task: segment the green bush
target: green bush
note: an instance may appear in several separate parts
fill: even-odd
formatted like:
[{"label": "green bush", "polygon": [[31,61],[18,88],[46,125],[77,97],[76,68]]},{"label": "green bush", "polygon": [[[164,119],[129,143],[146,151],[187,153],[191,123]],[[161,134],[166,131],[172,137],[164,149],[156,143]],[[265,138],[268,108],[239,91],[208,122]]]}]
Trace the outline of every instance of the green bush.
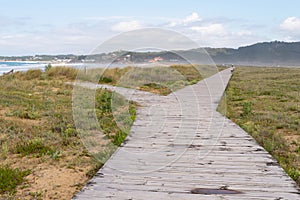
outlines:
[{"label": "green bush", "polygon": [[100,78],[99,83],[109,83],[113,82],[112,78],[104,76]]},{"label": "green bush", "polygon": [[24,119],[29,119],[34,120],[39,118],[39,116],[38,112],[31,110],[25,109],[27,110],[17,110],[13,111],[12,115],[16,117],[18,117]]},{"label": "green bush", "polygon": [[27,80],[36,79],[40,79],[42,76],[42,71],[38,69],[33,69],[26,71],[24,74],[24,79]]},{"label": "green bush", "polygon": [[29,170],[23,171],[16,169],[9,168],[8,166],[1,166],[0,169],[0,193],[2,194],[7,193],[11,194],[15,193],[16,189],[16,187],[24,181],[24,177],[30,174],[30,172]]},{"label": "green bush", "polygon": [[52,66],[49,62],[49,64],[45,66],[45,71],[49,71],[52,67]]},{"label": "green bush", "polygon": [[36,154],[36,155],[40,156],[48,154],[51,154],[55,151],[51,149],[52,148],[44,144],[43,140],[39,139],[32,139],[34,140],[25,141],[17,144],[15,148],[15,153],[21,154],[23,156],[31,155],[32,154]]},{"label": "green bush", "polygon": [[127,136],[127,134],[123,131],[119,130],[112,138],[113,139],[112,143],[117,146],[120,146]]},{"label": "green bush", "polygon": [[70,67],[51,67],[50,69],[46,71],[47,75],[50,77],[63,77],[74,80],[76,77],[78,72],[79,71],[75,69]]},{"label": "green bush", "polygon": [[294,168],[289,168],[291,169],[287,169],[287,172],[290,177],[294,180],[298,182],[300,182],[300,171]]},{"label": "green bush", "polygon": [[245,102],[242,104],[243,108],[242,106],[242,111],[241,115],[243,116],[247,116],[247,115],[251,114],[252,110],[252,106],[251,102]]}]

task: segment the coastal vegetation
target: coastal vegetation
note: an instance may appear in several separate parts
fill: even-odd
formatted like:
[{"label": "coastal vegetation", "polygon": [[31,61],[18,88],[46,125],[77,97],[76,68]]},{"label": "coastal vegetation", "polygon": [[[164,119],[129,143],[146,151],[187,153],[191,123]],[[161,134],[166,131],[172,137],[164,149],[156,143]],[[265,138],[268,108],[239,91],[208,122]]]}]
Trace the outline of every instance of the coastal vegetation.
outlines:
[{"label": "coastal vegetation", "polygon": [[[0,120],[1,124],[0,129],[0,145],[1,149],[0,158],[1,163],[0,168],[0,198],[23,199],[69,199],[73,196],[75,192],[79,191],[103,164],[90,152],[85,147],[75,126],[72,114],[72,94],[73,86],[66,83],[73,81],[76,77],[78,71],[72,68],[58,67],[51,67],[44,72],[40,70],[28,70],[26,73],[18,72],[0,77]],[[99,120],[99,124],[101,128],[107,136],[107,140],[116,145],[120,145],[128,133],[129,129],[125,130],[118,127],[113,117],[111,105],[111,98],[113,93],[107,90],[98,89],[95,94],[96,104],[95,110]],[[135,118],[135,104],[129,101],[130,111],[130,119]],[[102,149],[94,154],[100,155]],[[124,100],[123,96],[118,96],[119,99]],[[126,120],[131,124],[133,120]],[[102,118],[106,118],[104,124]],[[108,157],[111,155],[104,155]]]},{"label": "coastal vegetation", "polygon": [[92,70],[88,73],[93,74],[101,74],[101,77],[95,78],[94,79],[99,81],[100,84],[109,84],[117,86],[126,87],[150,92],[162,95],[167,95],[174,91],[182,88],[188,85],[194,84],[203,79],[212,75],[225,68],[226,67],[218,67],[206,65],[194,65],[191,64],[187,65],[171,65],[167,67],[163,66],[157,66],[144,68],[132,67],[120,68],[116,68],[106,69],[101,72],[96,73]]}]

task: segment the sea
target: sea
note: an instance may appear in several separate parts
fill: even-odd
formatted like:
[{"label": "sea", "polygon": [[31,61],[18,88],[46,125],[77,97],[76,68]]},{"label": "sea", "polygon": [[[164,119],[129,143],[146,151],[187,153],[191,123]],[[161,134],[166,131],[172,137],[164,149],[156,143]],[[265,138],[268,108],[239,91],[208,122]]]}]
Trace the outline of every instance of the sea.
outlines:
[{"label": "sea", "polygon": [[14,72],[19,71],[26,71],[30,69],[37,69],[44,70],[47,65],[50,64],[54,67],[57,66],[61,66],[72,67],[81,69],[88,68],[116,68],[114,67],[122,68],[128,66],[143,67],[147,67],[156,66],[155,64],[151,64],[147,63],[143,64],[112,64],[114,65],[109,64],[97,63],[98,64],[76,63],[57,63],[43,62],[23,61],[0,61],[0,75],[2,75],[12,70],[14,70]]},{"label": "sea", "polygon": [[22,61],[9,61],[1,62],[0,60],[0,75],[2,75],[12,70],[14,70],[14,72],[18,71],[22,71],[23,72],[32,69],[39,69],[43,71],[48,64],[50,64],[55,67],[56,66],[62,66],[78,68],[84,67],[82,63],[53,63],[55,64],[48,62],[40,62]]},{"label": "sea", "polygon": [[17,71],[26,71],[30,69],[39,69],[44,70],[46,65],[49,63],[33,62],[29,62],[23,61],[25,62],[19,61],[21,62],[13,61],[6,61],[4,62],[0,62],[0,75],[3,75],[1,74],[6,73],[12,70]]}]

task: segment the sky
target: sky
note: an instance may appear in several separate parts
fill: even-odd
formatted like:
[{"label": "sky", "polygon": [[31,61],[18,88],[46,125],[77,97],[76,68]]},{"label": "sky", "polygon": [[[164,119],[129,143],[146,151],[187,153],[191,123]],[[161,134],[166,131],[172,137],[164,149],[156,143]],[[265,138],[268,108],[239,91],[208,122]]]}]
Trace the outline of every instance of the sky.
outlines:
[{"label": "sky", "polygon": [[277,40],[289,42],[300,41],[300,0],[294,0],[187,0],[182,1],[168,0],[153,0],[149,1],[137,0],[59,0],[0,0],[0,55],[6,56],[19,55],[54,54],[88,54],[100,44],[121,33],[144,28],[160,28],[175,31],[189,38],[202,47],[226,47],[235,48],[261,42],[265,42]]}]

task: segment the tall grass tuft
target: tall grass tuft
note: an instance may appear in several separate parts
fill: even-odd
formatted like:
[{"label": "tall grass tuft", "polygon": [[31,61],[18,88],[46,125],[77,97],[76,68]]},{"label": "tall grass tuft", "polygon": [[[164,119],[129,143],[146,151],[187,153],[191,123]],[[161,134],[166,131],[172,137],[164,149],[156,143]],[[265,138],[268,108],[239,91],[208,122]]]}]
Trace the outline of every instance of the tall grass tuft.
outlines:
[{"label": "tall grass tuft", "polygon": [[16,187],[24,181],[24,177],[30,174],[30,170],[22,171],[18,169],[14,169],[7,166],[1,166],[0,169],[0,194],[6,194],[4,193],[12,194],[16,192]]}]

